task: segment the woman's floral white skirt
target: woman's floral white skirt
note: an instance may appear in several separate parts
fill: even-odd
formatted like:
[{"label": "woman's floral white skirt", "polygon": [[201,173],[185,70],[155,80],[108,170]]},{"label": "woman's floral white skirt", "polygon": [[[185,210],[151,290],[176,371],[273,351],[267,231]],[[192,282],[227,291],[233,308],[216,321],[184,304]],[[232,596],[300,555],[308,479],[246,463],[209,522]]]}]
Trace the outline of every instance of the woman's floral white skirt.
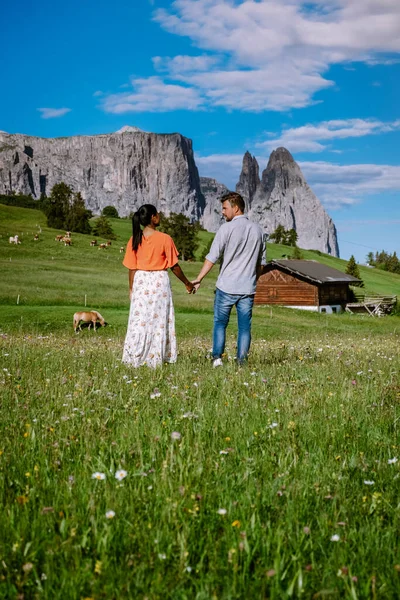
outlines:
[{"label": "woman's floral white skirt", "polygon": [[125,340],[122,361],[135,367],[146,365],[153,368],[165,362],[171,363],[176,362],[177,354],[176,344],[174,311],[169,277],[167,271],[139,271],[135,272],[127,332]]}]

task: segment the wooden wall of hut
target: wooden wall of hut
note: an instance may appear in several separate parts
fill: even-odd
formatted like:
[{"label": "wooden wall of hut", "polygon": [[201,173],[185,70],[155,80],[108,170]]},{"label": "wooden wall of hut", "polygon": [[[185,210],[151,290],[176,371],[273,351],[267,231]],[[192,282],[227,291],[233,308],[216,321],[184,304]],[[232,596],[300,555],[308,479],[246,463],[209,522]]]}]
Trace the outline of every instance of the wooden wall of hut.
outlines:
[{"label": "wooden wall of hut", "polygon": [[255,304],[276,304],[290,306],[318,306],[319,302],[318,287],[317,285],[285,273],[277,269],[273,269],[261,276],[258,281],[255,298]]},{"label": "wooden wall of hut", "polygon": [[333,284],[326,283],[321,285],[319,289],[319,305],[326,305],[339,304],[344,306],[348,301],[349,287],[347,283],[343,283]]}]

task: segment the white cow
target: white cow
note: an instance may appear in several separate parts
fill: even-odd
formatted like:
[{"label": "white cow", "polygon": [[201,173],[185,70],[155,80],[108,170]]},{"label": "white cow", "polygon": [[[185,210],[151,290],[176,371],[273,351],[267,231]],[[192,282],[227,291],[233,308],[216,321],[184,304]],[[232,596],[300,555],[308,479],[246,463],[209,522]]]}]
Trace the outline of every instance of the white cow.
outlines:
[{"label": "white cow", "polygon": [[21,244],[21,242],[19,240],[19,236],[17,235],[13,236],[10,236],[9,239],[9,243],[12,244],[12,243],[17,244]]}]

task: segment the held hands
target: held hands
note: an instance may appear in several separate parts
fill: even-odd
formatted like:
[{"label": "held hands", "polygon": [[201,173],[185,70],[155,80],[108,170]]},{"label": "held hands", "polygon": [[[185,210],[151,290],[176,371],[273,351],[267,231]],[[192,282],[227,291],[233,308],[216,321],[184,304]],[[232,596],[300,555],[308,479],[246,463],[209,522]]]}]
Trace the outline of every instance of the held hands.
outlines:
[{"label": "held hands", "polygon": [[199,280],[193,280],[192,283],[194,287],[194,292],[192,293],[196,293],[198,290],[201,284],[201,281]]},{"label": "held hands", "polygon": [[200,286],[201,282],[200,280],[195,280],[191,282],[189,282],[189,285],[186,285],[187,292],[190,294],[195,294],[198,290]]}]

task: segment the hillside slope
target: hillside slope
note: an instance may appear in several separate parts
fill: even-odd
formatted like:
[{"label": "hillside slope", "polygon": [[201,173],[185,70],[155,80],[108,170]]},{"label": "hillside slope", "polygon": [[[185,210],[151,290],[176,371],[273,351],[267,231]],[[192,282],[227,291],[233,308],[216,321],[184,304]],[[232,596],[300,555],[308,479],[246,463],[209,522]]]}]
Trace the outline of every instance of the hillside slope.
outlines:
[{"label": "hillside slope", "polygon": [[[73,233],[73,247],[66,247],[55,240],[56,235],[63,232],[46,227],[46,218],[40,211],[0,205],[0,276],[3,283],[0,290],[0,304],[15,304],[18,297],[21,304],[44,305],[68,304],[82,306],[86,297],[89,306],[124,306],[127,301],[127,273],[121,263],[123,255],[119,248],[125,245],[131,235],[131,222],[126,219],[116,219],[110,220],[118,239],[105,251],[89,246],[91,237]],[[214,268],[195,297],[188,296],[180,282],[171,277],[175,297],[181,307],[200,309],[212,305],[214,284],[219,270]],[[361,276],[365,283],[365,291],[400,295],[400,276],[375,269],[360,267]],[[318,252],[303,250],[303,258],[315,260],[345,272],[347,262]],[[282,245],[268,244],[267,259],[280,258],[291,253],[292,249]],[[186,275],[193,278],[198,274],[200,263],[182,263]],[[198,258],[213,234],[201,231],[201,244],[198,250]],[[22,243],[18,246],[10,245],[7,238],[19,234]],[[42,232],[38,243],[32,239],[41,227]]]}]

